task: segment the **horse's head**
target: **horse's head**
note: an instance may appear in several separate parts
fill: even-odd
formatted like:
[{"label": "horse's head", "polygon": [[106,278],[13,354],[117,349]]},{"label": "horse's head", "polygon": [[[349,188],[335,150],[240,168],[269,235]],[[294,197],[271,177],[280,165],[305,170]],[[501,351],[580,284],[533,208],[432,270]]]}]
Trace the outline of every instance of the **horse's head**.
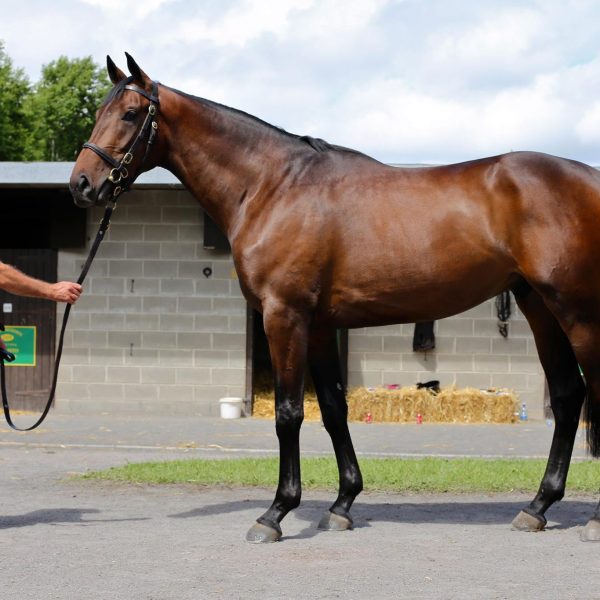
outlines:
[{"label": "horse's head", "polygon": [[128,189],[139,174],[155,166],[151,150],[158,126],[156,119],[158,111],[158,85],[143,72],[131,56],[127,53],[127,62],[131,76],[126,76],[107,55],[107,68],[109,76],[114,86],[97,112],[95,126],[89,141],[85,143],[77,159],[70,180],[70,188],[76,204],[82,208],[98,204],[104,205]]}]

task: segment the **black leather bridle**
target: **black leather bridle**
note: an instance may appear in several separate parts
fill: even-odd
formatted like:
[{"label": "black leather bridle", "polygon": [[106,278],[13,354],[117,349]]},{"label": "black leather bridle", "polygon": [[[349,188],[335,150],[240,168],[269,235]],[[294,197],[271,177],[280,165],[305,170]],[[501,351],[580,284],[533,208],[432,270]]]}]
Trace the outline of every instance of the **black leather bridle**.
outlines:
[{"label": "black leather bridle", "polygon": [[[104,215],[86,261],[76,282],[82,284],[91,266],[93,260],[109,226],[111,217],[116,205],[116,200],[121,193],[128,191],[135,178],[130,178],[126,165],[130,164],[134,157],[134,152],[141,141],[146,141],[146,147],[144,155],[140,164],[140,168],[146,160],[157,133],[158,127],[155,118],[158,112],[159,101],[158,96],[158,84],[153,81],[151,95],[139,87],[131,84],[125,85],[124,89],[135,91],[150,100],[147,115],[136,137],[127,151],[120,161],[115,159],[103,149],[90,142],[83,143],[83,147],[92,150],[106,162],[113,167],[107,177],[108,181],[114,186],[112,196],[107,203]],[[5,362],[13,362],[16,356],[0,347],[0,393],[6,421],[11,428],[20,431],[29,431],[35,429],[44,421],[51,407],[55,394],[65,332],[72,305],[67,304],[63,317],[55,360],[53,377],[49,395],[46,405],[41,415],[34,424],[26,428],[17,427],[12,420],[10,413],[6,384]],[[0,331],[4,330],[4,326],[0,323]]]},{"label": "black leather bridle", "polygon": [[107,177],[108,181],[114,186],[112,195],[113,201],[122,193],[128,190],[135,178],[131,178],[127,167],[134,159],[134,154],[140,142],[146,141],[146,148],[140,166],[145,162],[150,151],[158,130],[158,124],[156,120],[159,105],[158,90],[158,83],[152,80],[152,91],[148,94],[144,89],[132,84],[125,85],[123,89],[133,91],[140,94],[150,100],[147,115],[137,135],[128,150],[120,160],[114,158],[105,150],[92,142],[85,142],[82,148],[88,148],[94,152],[107,163],[113,167]]}]

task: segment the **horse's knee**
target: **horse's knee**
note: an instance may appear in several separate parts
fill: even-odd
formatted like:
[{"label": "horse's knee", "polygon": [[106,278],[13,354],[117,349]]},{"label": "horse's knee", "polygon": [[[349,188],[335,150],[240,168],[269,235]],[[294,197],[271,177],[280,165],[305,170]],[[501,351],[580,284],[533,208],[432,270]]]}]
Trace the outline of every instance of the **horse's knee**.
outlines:
[{"label": "horse's knee", "polygon": [[303,401],[295,402],[285,397],[284,399],[276,402],[275,412],[276,424],[276,432],[279,437],[297,434],[302,424],[304,418]]},{"label": "horse's knee", "polygon": [[297,436],[303,421],[303,415],[296,415],[292,417],[287,417],[277,418],[276,423],[276,434],[281,444],[285,444],[295,436]]}]

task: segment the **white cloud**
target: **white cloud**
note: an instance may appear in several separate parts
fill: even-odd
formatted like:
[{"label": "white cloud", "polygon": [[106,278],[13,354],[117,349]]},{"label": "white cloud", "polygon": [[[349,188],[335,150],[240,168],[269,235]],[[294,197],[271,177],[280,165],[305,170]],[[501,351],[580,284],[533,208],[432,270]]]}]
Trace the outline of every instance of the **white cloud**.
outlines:
[{"label": "white cloud", "polygon": [[[176,32],[169,35],[181,36],[185,41],[192,42],[202,40],[208,40],[220,46],[242,46],[266,33],[273,34],[281,40],[288,36],[297,39],[330,39],[339,42],[335,34],[349,33],[367,28],[370,20],[381,8],[387,4],[389,0],[347,0],[341,4],[339,0],[241,0],[227,9],[220,17],[196,16],[180,24]],[[101,2],[104,0],[84,0],[90,2]]]},{"label": "white cloud", "polygon": [[290,13],[308,8],[313,4],[315,0],[279,0],[273,1],[251,0],[242,0],[227,11],[219,18],[196,17],[181,23],[174,35],[180,37],[187,42],[207,40],[220,46],[244,46],[250,41],[266,33],[270,33],[281,36],[288,31]]},{"label": "white cloud", "polygon": [[394,0],[212,0],[199,3],[193,0],[81,0],[77,2],[35,0],[15,5],[3,14],[0,36],[16,66],[24,66],[32,79],[38,78],[40,66],[64,54],[71,57],[91,54],[100,64],[108,52],[124,68],[123,50],[131,52],[145,71],[168,85],[245,110],[296,133],[307,133],[368,152],[379,159],[396,162],[451,161],[515,149],[542,150],[600,164],[600,4],[588,0],[429,0],[425,2]]},{"label": "white cloud", "polygon": [[145,0],[141,1],[137,0],[79,0],[84,4],[98,8],[109,15],[112,19],[116,16],[123,19],[139,18],[143,18],[155,12],[165,5],[175,1],[176,0]]},{"label": "white cloud", "polygon": [[387,0],[347,0],[341,4],[338,0],[312,0],[311,5],[312,10],[300,15],[300,21],[292,34],[304,39],[316,39],[323,40],[332,39],[339,43],[340,39],[336,35],[344,34],[348,35],[354,32],[367,30],[374,16],[384,7],[391,3]]},{"label": "white cloud", "polygon": [[600,144],[600,101],[597,101],[588,108],[581,117],[576,124],[575,129],[577,135],[580,140],[585,143],[591,143]]},{"label": "white cloud", "polygon": [[456,61],[463,65],[469,65],[479,67],[483,65],[490,67],[489,61],[513,64],[515,60],[523,59],[543,30],[543,22],[542,15],[534,9],[520,8],[507,8],[485,17],[468,29],[428,35],[428,44],[444,62]]}]

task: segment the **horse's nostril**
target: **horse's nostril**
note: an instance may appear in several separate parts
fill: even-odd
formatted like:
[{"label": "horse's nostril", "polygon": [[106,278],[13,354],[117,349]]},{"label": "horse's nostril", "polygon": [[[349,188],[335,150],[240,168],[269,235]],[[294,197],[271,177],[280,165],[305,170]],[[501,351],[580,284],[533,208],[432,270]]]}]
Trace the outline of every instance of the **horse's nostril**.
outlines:
[{"label": "horse's nostril", "polygon": [[89,181],[87,177],[83,174],[81,174],[78,180],[77,184],[77,188],[78,192],[84,194],[90,190],[91,186]]}]

